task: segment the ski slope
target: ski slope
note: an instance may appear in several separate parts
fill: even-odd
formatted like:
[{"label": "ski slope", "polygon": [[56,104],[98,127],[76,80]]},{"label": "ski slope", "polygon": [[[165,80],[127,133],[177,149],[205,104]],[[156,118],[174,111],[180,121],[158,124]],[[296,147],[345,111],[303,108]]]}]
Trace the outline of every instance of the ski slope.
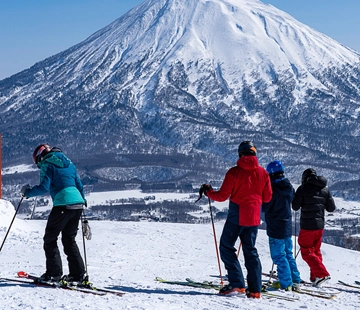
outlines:
[{"label": "ski slope", "polygon": [[[188,277],[201,281],[208,280],[217,282],[219,273],[211,224],[202,225],[153,222],[128,222],[90,221],[93,238],[86,242],[87,265],[91,281],[97,286],[120,290],[126,293],[122,298],[112,295],[98,296],[71,291],[6,282],[0,282],[0,309],[162,309],[166,310],[181,309],[307,309],[357,309],[360,301],[360,291],[339,286],[335,283],[340,279],[351,282],[360,279],[360,253],[325,244],[322,248],[325,263],[332,277],[330,284],[335,286],[342,292],[333,300],[326,300],[306,295],[295,295],[300,299],[296,302],[263,298],[256,300],[239,297],[227,297],[217,296],[217,291],[158,283],[154,280],[157,276],[172,280],[184,280]],[[41,244],[46,221],[36,220],[25,220],[16,218],[0,255],[0,277],[14,277],[17,271],[23,270],[38,275],[44,273],[45,259]],[[14,207],[8,202],[0,199],[0,237],[1,243],[14,214]],[[270,271],[272,263],[269,254],[267,237],[265,231],[259,231],[257,246],[263,267],[263,271]],[[308,281],[309,269],[299,256],[297,262],[303,279]],[[215,226],[218,240],[219,239],[224,222],[216,222]],[[83,249],[82,237],[78,235],[78,245]],[[64,272],[67,272],[66,259],[63,255]],[[241,253],[240,260],[243,267],[243,258]],[[222,269],[223,276],[226,270]]]}]

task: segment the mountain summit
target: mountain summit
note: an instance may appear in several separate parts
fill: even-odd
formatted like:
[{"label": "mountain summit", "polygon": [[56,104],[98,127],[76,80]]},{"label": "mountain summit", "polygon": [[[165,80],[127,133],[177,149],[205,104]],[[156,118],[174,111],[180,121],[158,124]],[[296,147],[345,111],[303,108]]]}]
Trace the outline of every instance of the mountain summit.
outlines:
[{"label": "mountain summit", "polygon": [[358,180],[360,148],[358,115],[360,110],[360,54],[301,23],[282,11],[256,0],[147,0],[78,45],[36,64],[32,67],[0,82],[0,129],[3,134],[5,165],[29,161],[32,149],[38,144],[44,142],[59,146],[75,161],[91,183],[119,186],[127,184],[164,183],[187,183],[198,187],[198,182],[221,179],[226,168],[235,163],[238,144],[244,140],[252,139],[258,148],[260,161],[263,165],[274,159],[283,159],[290,178],[298,180],[303,170],[309,166],[317,168],[334,183],[340,180]]}]

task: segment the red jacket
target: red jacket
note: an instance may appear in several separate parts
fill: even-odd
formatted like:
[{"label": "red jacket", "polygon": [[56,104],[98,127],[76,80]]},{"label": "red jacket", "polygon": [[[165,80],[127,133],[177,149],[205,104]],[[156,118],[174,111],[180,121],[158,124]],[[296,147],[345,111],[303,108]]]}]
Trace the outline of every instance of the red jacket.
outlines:
[{"label": "red jacket", "polygon": [[230,168],[226,174],[221,188],[217,191],[209,190],[206,194],[209,198],[215,201],[224,201],[230,197],[228,220],[229,220],[242,226],[256,226],[260,225],[260,215],[262,202],[269,202],[272,197],[272,193],[271,182],[268,174],[265,169],[259,166],[257,156],[242,156],[237,162],[237,166]]}]

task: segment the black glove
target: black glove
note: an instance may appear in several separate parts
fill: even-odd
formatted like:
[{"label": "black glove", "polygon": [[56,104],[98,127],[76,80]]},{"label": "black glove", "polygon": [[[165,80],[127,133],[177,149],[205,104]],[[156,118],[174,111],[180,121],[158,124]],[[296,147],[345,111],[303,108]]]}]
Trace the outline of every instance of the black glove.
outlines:
[{"label": "black glove", "polygon": [[199,197],[195,202],[195,203],[201,199],[203,194],[207,195],[205,194],[211,189],[212,189],[211,185],[209,184],[204,184],[202,185],[201,186],[199,192]]},{"label": "black glove", "polygon": [[24,185],[21,189],[20,192],[23,197],[25,197],[25,192],[26,190],[31,188],[32,187],[28,184]]},{"label": "black glove", "polygon": [[202,196],[202,194],[206,195],[207,197],[207,192],[210,190],[212,190],[212,186],[209,184],[204,184],[202,185],[201,186],[199,191],[199,195]]}]

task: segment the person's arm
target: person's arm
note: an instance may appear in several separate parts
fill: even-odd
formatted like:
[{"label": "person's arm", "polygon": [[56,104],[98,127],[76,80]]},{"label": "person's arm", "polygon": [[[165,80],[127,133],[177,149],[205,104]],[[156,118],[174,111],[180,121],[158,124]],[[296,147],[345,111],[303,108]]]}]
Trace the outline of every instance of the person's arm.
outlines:
[{"label": "person's arm", "polygon": [[301,186],[296,190],[293,201],[292,202],[292,209],[296,211],[300,209],[301,208],[303,203],[302,186]]},{"label": "person's arm", "polygon": [[262,201],[266,203],[271,201],[272,197],[272,189],[270,177],[267,175],[265,184],[264,189],[262,195]]},{"label": "person's arm", "polygon": [[273,204],[273,200],[270,200],[272,201],[265,203],[264,201],[262,204],[262,208],[261,212],[268,213],[271,208]]},{"label": "person's arm", "polygon": [[75,181],[77,189],[78,189],[83,199],[85,200],[85,197],[84,188],[80,178],[78,174],[76,173]]},{"label": "person's arm", "polygon": [[331,212],[335,211],[336,208],[334,200],[329,190],[328,193],[328,198],[326,202],[325,207],[326,211]]},{"label": "person's arm", "polygon": [[231,170],[229,170],[226,174],[223,182],[219,190],[217,191],[216,191],[212,189],[208,191],[207,190],[206,196],[215,201],[221,202],[227,200],[230,196],[233,190],[234,178],[233,173],[232,175]]},{"label": "person's arm", "polygon": [[40,184],[31,188],[27,189],[24,193],[24,196],[29,198],[31,197],[40,196],[45,194],[50,191],[51,179],[51,165],[43,165],[41,166],[40,175]]}]

